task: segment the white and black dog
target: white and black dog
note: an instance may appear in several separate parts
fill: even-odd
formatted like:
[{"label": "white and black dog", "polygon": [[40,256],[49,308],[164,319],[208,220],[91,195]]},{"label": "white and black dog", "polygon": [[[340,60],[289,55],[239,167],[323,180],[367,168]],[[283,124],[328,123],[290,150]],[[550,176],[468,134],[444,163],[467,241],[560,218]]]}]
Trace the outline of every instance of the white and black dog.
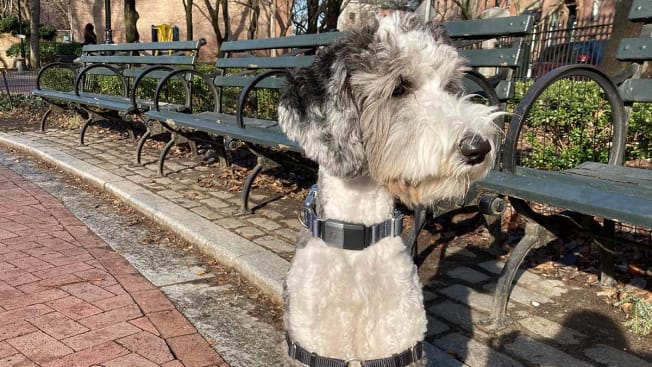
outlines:
[{"label": "white and black dog", "polygon": [[411,14],[393,14],[359,30],[352,31],[319,53],[312,66],[295,71],[280,102],[279,119],[283,131],[292,139],[300,143],[307,156],[319,164],[318,191],[312,190],[304,208],[304,225],[308,228],[300,233],[296,252],[286,282],[286,315],[288,366],[342,367],[425,366],[422,347],[427,324],[421,288],[414,263],[400,236],[401,219],[394,209],[395,197],[410,207],[463,196],[473,181],[483,177],[493,165],[495,153],[494,140],[497,129],[493,121],[500,113],[494,108],[472,102],[459,91],[466,67],[465,60],[450,43],[443,26],[424,22]]}]

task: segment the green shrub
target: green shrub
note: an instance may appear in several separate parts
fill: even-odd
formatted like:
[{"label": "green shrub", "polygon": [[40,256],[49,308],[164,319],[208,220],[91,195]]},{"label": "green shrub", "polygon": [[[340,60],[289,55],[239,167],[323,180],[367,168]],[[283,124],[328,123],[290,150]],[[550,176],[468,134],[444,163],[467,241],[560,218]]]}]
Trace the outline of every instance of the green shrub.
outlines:
[{"label": "green shrub", "polygon": [[[10,15],[5,17],[0,18],[0,33],[10,33],[15,34],[19,33],[21,29],[20,29],[17,15]],[[23,34],[28,34],[30,29],[29,21],[22,20],[22,30]]]},{"label": "green shrub", "polygon": [[43,24],[39,24],[39,29],[38,27],[39,34],[39,38],[44,40],[48,40],[53,41],[56,36],[56,28],[54,25],[47,23]]},{"label": "green shrub", "polygon": [[[77,56],[81,54],[82,44],[78,43],[61,43],[50,41],[39,41],[41,61],[42,65],[52,62],[56,60],[57,55],[75,55]],[[20,57],[20,43],[13,43],[6,52],[6,55],[10,57]],[[24,42],[23,48],[24,46],[25,57],[29,57],[30,51],[28,42]]]},{"label": "green shrub", "polygon": [[[595,82],[575,78],[559,80],[546,89],[536,100],[524,122],[518,146],[519,163],[528,167],[551,170],[560,170],[570,168],[586,161],[604,162],[608,161],[612,137],[611,109],[602,90]],[[634,106],[630,121],[627,142],[626,160],[645,159],[652,159],[652,104],[638,104]],[[530,81],[516,83],[516,94],[519,99],[530,86]],[[508,104],[508,111],[512,112],[519,100],[517,99]]]},{"label": "green shrub", "polygon": [[[22,30],[19,26],[18,17],[15,15],[10,15],[5,17],[0,18],[0,33],[8,33],[17,34],[21,32],[28,37],[30,34],[30,25],[28,21],[22,20]],[[53,40],[56,36],[56,27],[53,25],[48,23],[39,24],[38,31],[39,29],[39,38],[45,40]]]}]

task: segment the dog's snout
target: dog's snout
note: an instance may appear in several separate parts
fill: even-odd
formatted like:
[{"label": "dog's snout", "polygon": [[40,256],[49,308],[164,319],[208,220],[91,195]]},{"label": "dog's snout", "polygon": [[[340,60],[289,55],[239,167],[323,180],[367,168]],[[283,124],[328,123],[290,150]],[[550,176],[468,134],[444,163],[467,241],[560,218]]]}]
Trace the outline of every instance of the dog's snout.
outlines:
[{"label": "dog's snout", "polygon": [[476,135],[466,135],[460,142],[459,146],[460,152],[466,159],[466,162],[471,165],[479,164],[484,161],[485,156],[491,151],[491,145],[488,140]]}]

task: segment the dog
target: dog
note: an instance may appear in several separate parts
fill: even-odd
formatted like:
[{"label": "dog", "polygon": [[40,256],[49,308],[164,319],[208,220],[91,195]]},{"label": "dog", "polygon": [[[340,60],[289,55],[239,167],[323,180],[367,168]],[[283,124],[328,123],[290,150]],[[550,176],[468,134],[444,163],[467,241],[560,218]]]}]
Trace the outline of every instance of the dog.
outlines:
[{"label": "dog", "polygon": [[341,367],[354,366],[426,366],[422,345],[427,326],[423,297],[416,267],[400,235],[402,218],[394,210],[395,198],[410,207],[463,197],[472,182],[483,177],[493,165],[495,154],[494,138],[498,130],[493,121],[499,114],[496,108],[474,103],[461,93],[466,61],[451,44],[442,25],[424,22],[412,14],[394,13],[358,30],[351,31],[317,54],[312,66],[294,71],[288,78],[288,85],[279,102],[279,123],[286,136],[300,143],[306,156],[319,164],[318,185],[311,190],[303,209],[304,230],[299,233],[297,247],[285,284],[285,314],[287,366]]}]

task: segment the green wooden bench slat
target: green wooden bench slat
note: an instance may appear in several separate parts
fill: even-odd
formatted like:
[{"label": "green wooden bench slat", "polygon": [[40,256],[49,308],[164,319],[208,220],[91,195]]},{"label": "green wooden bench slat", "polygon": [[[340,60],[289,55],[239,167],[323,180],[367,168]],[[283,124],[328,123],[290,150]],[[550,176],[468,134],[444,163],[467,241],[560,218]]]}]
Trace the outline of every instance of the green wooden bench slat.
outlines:
[{"label": "green wooden bench slat", "polygon": [[[492,170],[487,177],[476,183],[480,188],[523,199],[538,202],[587,214],[615,220],[643,227],[652,227],[652,207],[649,200],[642,200],[645,194],[639,192],[635,195],[629,195],[619,192],[606,192],[602,189],[589,186],[593,179],[575,177],[575,182],[566,182],[551,175],[544,179],[537,175],[529,176],[521,174],[515,175],[511,173]],[[652,197],[652,191],[646,190],[647,198]]]},{"label": "green wooden bench slat", "polygon": [[625,102],[652,102],[652,79],[628,79],[619,87],[619,91],[622,97]]},{"label": "green wooden bench slat", "polygon": [[287,48],[307,48],[329,44],[344,34],[340,32],[327,32],[325,33],[313,34],[271,38],[250,40],[234,41],[224,42],[221,47],[221,51],[226,52],[231,52],[255,50],[261,50]]},{"label": "green wooden bench slat", "polygon": [[517,167],[516,175],[538,178],[543,182],[550,181],[559,182],[598,189],[605,192],[635,196],[639,195],[640,190],[649,190],[649,183],[639,179],[635,179],[626,175],[617,175],[614,168],[619,166],[594,162],[594,167],[580,165],[574,168],[561,171],[548,171],[522,167]]},{"label": "green wooden bench slat", "polygon": [[459,52],[467,59],[472,66],[479,67],[516,67],[520,65],[521,49],[519,48],[497,48],[493,49],[459,50]]},{"label": "green wooden bench slat", "polygon": [[222,68],[280,68],[285,69],[285,68],[308,67],[313,61],[315,56],[284,56],[280,57],[254,57],[228,58],[218,59],[216,66]]},{"label": "green wooden bench slat", "polygon": [[195,61],[196,57],[192,56],[172,56],[168,55],[152,56],[140,55],[142,56],[116,56],[94,55],[83,55],[79,57],[79,61],[85,63],[95,63],[118,64],[150,64],[173,65],[193,65]]},{"label": "green wooden bench slat", "polygon": [[446,22],[444,25],[448,32],[450,37],[456,39],[488,39],[503,36],[513,36],[524,35],[532,31],[534,22],[534,17],[527,15],[506,17],[501,18],[483,19],[456,21]]},{"label": "green wooden bench slat", "polygon": [[634,0],[631,7],[629,15],[629,19],[633,21],[643,21],[652,20],[652,1],[648,0]]},{"label": "green wooden bench slat", "polygon": [[634,183],[647,189],[652,191],[652,171],[648,169],[616,165],[610,165],[594,162],[585,162],[572,169],[566,170],[563,172],[567,173],[571,172],[575,175],[584,175],[588,177],[593,177],[596,175],[600,178],[605,179],[611,182],[621,182],[625,184],[630,184]]},{"label": "green wooden bench slat", "polygon": [[[225,77],[219,76],[214,79],[214,84],[217,86],[226,86],[243,87],[247,85],[252,79],[252,77],[240,76],[227,76]],[[257,85],[258,88],[276,89],[281,89],[285,87],[286,83],[286,78],[282,77],[271,77],[260,81]]]},{"label": "green wooden bench slat", "polygon": [[202,41],[196,40],[198,41],[185,41],[163,42],[137,43],[102,44],[92,45],[84,45],[81,52],[122,52],[133,51],[170,50],[180,51],[189,50],[187,51],[197,50],[201,45]]},{"label": "green wooden bench slat", "polygon": [[268,147],[277,147],[281,149],[302,152],[300,146],[295,142],[291,140],[283,133],[278,125],[267,127],[256,126],[256,119],[244,118],[245,125],[251,125],[244,129],[237,127],[232,115],[228,120],[215,121],[213,113],[191,114],[157,111],[149,111],[144,115],[150,118],[155,119],[175,126],[189,128],[213,134],[219,136],[225,136]]},{"label": "green wooden bench slat", "polygon": [[616,57],[619,60],[652,60],[652,38],[626,38],[622,39],[619,45]]}]

